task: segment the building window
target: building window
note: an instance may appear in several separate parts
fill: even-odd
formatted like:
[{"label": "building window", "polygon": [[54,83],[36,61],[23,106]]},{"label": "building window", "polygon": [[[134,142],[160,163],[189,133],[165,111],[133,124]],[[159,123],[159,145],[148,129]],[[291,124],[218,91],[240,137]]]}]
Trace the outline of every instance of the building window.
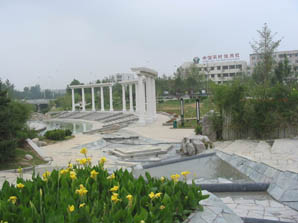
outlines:
[{"label": "building window", "polygon": [[235,65],[231,65],[230,64],[229,69],[235,69]]},{"label": "building window", "polygon": [[204,71],[207,71],[207,68],[205,66]]},{"label": "building window", "polygon": [[218,84],[221,84],[221,81],[218,81]]},{"label": "building window", "polygon": [[198,68],[199,73],[201,70],[201,68]]},{"label": "building window", "polygon": [[229,69],[228,68],[228,66],[223,66],[223,70]]},{"label": "building window", "polygon": [[228,77],[230,75],[228,73],[224,73],[223,76],[224,77]]},{"label": "building window", "polygon": [[235,73],[230,73],[230,77],[234,77],[235,75]]},{"label": "building window", "polygon": [[211,74],[211,78],[214,78],[216,76],[213,74]]},{"label": "building window", "polygon": [[298,57],[298,53],[294,56]]},{"label": "building window", "polygon": [[213,71],[214,70],[214,66],[213,68],[212,66],[210,70]]},{"label": "building window", "polygon": [[239,65],[236,65],[236,69],[240,69],[241,70],[242,69],[242,65],[241,64],[237,64]]},{"label": "building window", "polygon": [[221,77],[221,74],[218,74],[218,77]]},{"label": "building window", "polygon": [[221,70],[221,66],[217,66],[217,70]]}]

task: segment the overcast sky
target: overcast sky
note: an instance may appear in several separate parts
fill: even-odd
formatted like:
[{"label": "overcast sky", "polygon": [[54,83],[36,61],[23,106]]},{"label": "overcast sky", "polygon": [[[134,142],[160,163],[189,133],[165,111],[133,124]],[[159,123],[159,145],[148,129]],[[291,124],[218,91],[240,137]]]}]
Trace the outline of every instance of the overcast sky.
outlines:
[{"label": "overcast sky", "polygon": [[247,60],[251,49],[249,42],[258,38],[256,30],[261,28],[266,21],[271,30],[278,33],[277,38],[284,38],[278,50],[298,50],[298,0],[292,0],[148,0],[0,0],[0,78],[10,80],[19,89],[40,83],[42,89],[47,88],[53,89],[64,88],[74,77],[85,83],[119,72],[130,72],[130,68],[136,66],[146,66],[157,70],[160,74],[172,75],[178,66],[196,56],[201,57],[215,54],[240,53],[241,59]]}]

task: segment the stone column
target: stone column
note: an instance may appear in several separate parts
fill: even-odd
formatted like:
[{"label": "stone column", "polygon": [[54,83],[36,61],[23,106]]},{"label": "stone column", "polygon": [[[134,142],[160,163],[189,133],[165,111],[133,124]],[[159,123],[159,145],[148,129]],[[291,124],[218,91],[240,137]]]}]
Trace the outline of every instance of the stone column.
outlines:
[{"label": "stone column", "polygon": [[126,97],[125,93],[125,89],[126,87],[123,83],[122,86],[122,98],[123,112],[126,112],[126,98],[125,95]]},{"label": "stone column", "polygon": [[144,84],[143,82],[144,78],[143,76],[139,75],[138,80],[138,100],[139,116],[139,123],[144,124],[145,124],[145,93]]},{"label": "stone column", "polygon": [[75,101],[74,88],[70,89],[72,90],[72,110],[74,113],[75,109]]},{"label": "stone column", "polygon": [[130,112],[133,112],[134,111],[133,106],[133,99],[132,88],[132,84],[129,84],[129,94],[130,108]]},{"label": "stone column", "polygon": [[152,108],[153,110],[153,115],[155,119],[156,117],[156,94],[155,83],[155,79],[153,78],[151,78],[152,94],[152,100],[153,104]]},{"label": "stone column", "polygon": [[152,121],[153,116],[152,112],[153,114],[152,101],[152,90],[151,81],[151,77],[146,77],[146,94],[147,108],[146,112],[147,118],[149,121]]},{"label": "stone column", "polygon": [[85,99],[84,88],[82,88],[82,111],[85,111]]},{"label": "stone column", "polygon": [[95,105],[94,92],[94,87],[91,88],[92,102],[92,111],[95,111]]},{"label": "stone column", "polygon": [[110,98],[110,111],[113,111],[113,103],[112,90],[112,86],[109,86]]},{"label": "stone column", "polygon": [[101,110],[103,113],[105,109],[104,108],[104,100],[103,87],[100,87],[101,91]]},{"label": "stone column", "polygon": [[135,83],[135,93],[136,107],[136,113],[139,113],[139,96],[138,87],[138,83]]}]

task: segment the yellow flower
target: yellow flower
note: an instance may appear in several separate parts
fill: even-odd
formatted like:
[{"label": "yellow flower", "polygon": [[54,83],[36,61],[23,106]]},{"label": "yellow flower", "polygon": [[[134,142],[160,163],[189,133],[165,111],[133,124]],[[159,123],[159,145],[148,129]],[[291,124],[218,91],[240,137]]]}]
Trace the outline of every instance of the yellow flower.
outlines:
[{"label": "yellow flower", "polygon": [[80,185],[80,189],[77,189],[75,192],[75,193],[80,195],[81,196],[85,195],[86,193],[87,195],[88,190],[86,190],[86,189],[81,183]]},{"label": "yellow flower", "polygon": [[116,203],[121,200],[118,198],[118,194],[117,193],[113,193],[111,197],[111,200],[115,203]]},{"label": "yellow flower", "polygon": [[106,178],[110,180],[111,179],[115,179],[115,174],[114,173],[110,175]]},{"label": "yellow flower", "polygon": [[180,173],[182,174],[180,175],[183,175],[185,177],[191,173],[189,171],[185,171]]},{"label": "yellow flower", "polygon": [[15,196],[10,196],[8,200],[9,201],[14,204],[16,203],[17,199],[17,197]]},{"label": "yellow flower", "polygon": [[166,179],[162,176],[160,179],[162,182]]},{"label": "yellow flower", "polygon": [[94,170],[91,171],[91,176],[90,177],[94,179],[96,179],[96,177],[99,173]]},{"label": "yellow flower", "polygon": [[99,162],[99,163],[102,167],[107,160],[106,157],[102,157]]},{"label": "yellow flower", "polygon": [[162,193],[160,191],[158,194],[157,192],[154,196],[155,198],[159,198],[160,197]]},{"label": "yellow flower", "polygon": [[64,175],[64,174],[68,173],[68,170],[63,169],[61,170],[60,171],[60,175]]},{"label": "yellow flower", "polygon": [[115,186],[109,190],[112,192],[114,192],[118,190],[119,188],[119,186]]},{"label": "yellow flower", "polygon": [[23,171],[23,169],[22,168],[18,168],[17,171],[18,173],[22,173]]},{"label": "yellow flower", "polygon": [[70,213],[74,211],[75,209],[74,205],[68,205],[68,209],[67,209]]},{"label": "yellow flower", "polygon": [[145,221],[143,220],[141,220],[140,223],[145,223]]},{"label": "yellow flower", "polygon": [[76,172],[74,171],[70,171],[70,178],[73,180],[77,179],[76,174]]},{"label": "yellow flower", "polygon": [[24,184],[20,183],[16,185],[16,187],[21,189],[24,188]]},{"label": "yellow flower", "polygon": [[81,159],[76,159],[76,161],[79,165],[81,160]]},{"label": "yellow flower", "polygon": [[148,196],[152,199],[156,198],[155,197],[155,195],[152,191]]},{"label": "yellow flower", "polygon": [[87,161],[90,166],[92,162],[91,161],[91,157],[89,157],[88,156]]},{"label": "yellow flower", "polygon": [[87,159],[85,158],[81,159],[80,158],[80,163],[81,165],[85,165],[87,163]]},{"label": "yellow flower", "polygon": [[48,177],[52,174],[48,171],[44,172],[42,176],[44,181],[48,181]]},{"label": "yellow flower", "polygon": [[173,174],[175,175],[171,175],[172,180],[176,183],[177,181],[178,183],[178,179],[180,178],[180,175],[179,174]]},{"label": "yellow flower", "polygon": [[160,206],[160,210],[162,210],[166,207],[163,205],[162,205]]},{"label": "yellow flower", "polygon": [[73,164],[69,163],[68,166],[69,169],[73,169]]},{"label": "yellow flower", "polygon": [[85,203],[81,203],[79,206],[79,208],[81,208],[85,206],[86,204]]},{"label": "yellow flower", "polygon": [[88,151],[87,152],[87,147],[86,149],[85,147],[81,149],[80,152],[82,154],[86,155]]},{"label": "yellow flower", "polygon": [[126,196],[126,197],[130,202],[132,200],[133,196],[129,194],[129,195]]}]

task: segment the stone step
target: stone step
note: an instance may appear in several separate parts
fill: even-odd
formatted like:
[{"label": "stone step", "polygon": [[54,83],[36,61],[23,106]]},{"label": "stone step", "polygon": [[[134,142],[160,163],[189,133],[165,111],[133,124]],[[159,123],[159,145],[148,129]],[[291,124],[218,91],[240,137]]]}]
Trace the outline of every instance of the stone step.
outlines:
[{"label": "stone step", "polygon": [[95,121],[102,121],[106,119],[120,115],[122,115],[122,112],[116,113],[110,113],[108,112],[103,114],[107,114],[99,118],[95,119]]},{"label": "stone step", "polygon": [[123,120],[122,120],[115,122],[110,123],[103,126],[104,127],[106,127],[117,124],[122,124],[126,123],[129,124],[133,122],[138,120],[138,117],[134,117],[129,119]]},{"label": "stone step", "polygon": [[97,113],[95,112],[85,112],[85,113],[79,116],[73,117],[76,119],[85,119],[85,117],[87,117],[91,115]]},{"label": "stone step", "polygon": [[65,114],[59,117],[60,118],[71,118],[71,116],[72,116],[79,113],[79,111],[74,111],[76,112],[68,112]]},{"label": "stone step", "polygon": [[121,119],[132,116],[135,116],[132,114],[122,114],[120,115],[114,116],[110,118],[108,118],[104,120],[103,119],[103,123],[106,123]]}]

